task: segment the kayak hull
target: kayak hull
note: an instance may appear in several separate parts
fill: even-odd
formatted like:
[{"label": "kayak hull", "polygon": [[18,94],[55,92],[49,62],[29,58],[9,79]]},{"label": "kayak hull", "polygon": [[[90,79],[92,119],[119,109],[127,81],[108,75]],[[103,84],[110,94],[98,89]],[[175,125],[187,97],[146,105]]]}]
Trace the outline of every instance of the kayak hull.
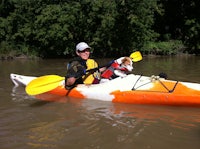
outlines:
[{"label": "kayak hull", "polygon": [[[135,75],[131,74],[126,77],[122,78],[117,78],[108,82],[100,84],[87,85],[81,84],[74,88],[70,90],[66,90],[64,87],[64,81],[60,81],[60,85],[54,89],[48,92],[48,94],[63,96],[67,96],[79,98],[83,98],[107,101],[124,103],[135,104],[141,104],[164,105],[187,106],[200,106],[200,84],[197,83],[181,82],[171,80],[167,80],[154,76],[148,77],[139,75]],[[31,81],[37,77],[14,74],[10,74],[11,79],[15,85],[22,85],[26,86]]]}]

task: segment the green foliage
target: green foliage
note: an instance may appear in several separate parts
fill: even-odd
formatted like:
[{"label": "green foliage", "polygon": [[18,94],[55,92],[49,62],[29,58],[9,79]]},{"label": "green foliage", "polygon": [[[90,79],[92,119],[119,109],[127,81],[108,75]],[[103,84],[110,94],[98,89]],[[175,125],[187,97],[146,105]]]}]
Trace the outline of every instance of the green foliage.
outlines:
[{"label": "green foliage", "polygon": [[178,53],[185,48],[183,44],[180,40],[175,40],[177,41],[172,40],[174,41],[162,42],[149,42],[143,46],[142,51],[146,54],[162,55],[174,55]]},{"label": "green foliage", "polygon": [[12,45],[11,45],[4,41],[3,40],[0,44],[0,48],[1,46],[0,51],[0,55],[4,55],[8,54],[9,56],[9,52],[12,51]]},{"label": "green foliage", "polygon": [[189,19],[187,20],[186,20],[185,24],[188,29],[187,28],[187,32],[185,38],[185,44],[189,46],[188,47],[192,50],[190,50],[190,53],[196,53],[196,54],[200,53],[200,33],[199,35],[200,31],[200,21],[196,19]]},{"label": "green foliage", "polygon": [[[100,0],[96,1],[92,0],[70,0],[66,1],[56,0],[36,0],[32,1],[28,0],[10,0],[1,2],[0,9],[0,39],[1,43],[0,46],[1,52],[9,48],[18,53],[29,55],[34,55],[42,57],[74,56],[75,46],[78,42],[87,41],[94,50],[93,56],[100,57],[109,57],[127,55],[136,49],[143,50],[148,53],[165,54],[174,54],[174,48],[171,44],[171,42],[167,43],[160,42],[152,45],[160,35],[154,31],[155,16],[159,16],[163,15],[162,3],[157,0],[108,0],[110,1]],[[200,44],[197,40],[199,35],[199,19],[194,19],[194,17],[187,17],[185,25],[186,34],[185,43],[193,49],[198,49]],[[173,37],[171,33],[165,33],[166,37],[164,38],[169,40]],[[152,50],[156,47],[157,51],[152,53]],[[148,52],[145,50],[147,49],[151,50]]]},{"label": "green foliage", "polygon": [[134,49],[140,49],[145,43],[154,39],[157,35],[152,29],[152,25],[154,24],[154,14],[157,10],[157,1],[155,0],[148,1],[144,0],[134,0],[134,2],[130,0],[126,2],[128,3],[121,3],[118,7],[119,13],[120,15],[116,24],[118,31],[117,37],[115,42],[118,43],[118,47],[120,47],[120,45],[124,45],[126,50],[126,54],[131,52]]},{"label": "green foliage", "polygon": [[172,40],[182,40],[183,42],[187,47],[187,52],[190,53],[200,54],[200,42],[199,38],[200,28],[200,16],[199,18],[200,11],[199,7],[200,5],[200,1],[198,0],[167,0],[163,1],[159,1],[163,6],[164,11],[165,9],[164,15],[156,17],[156,21],[154,29],[155,31],[160,33],[160,40],[167,40],[165,39]]}]

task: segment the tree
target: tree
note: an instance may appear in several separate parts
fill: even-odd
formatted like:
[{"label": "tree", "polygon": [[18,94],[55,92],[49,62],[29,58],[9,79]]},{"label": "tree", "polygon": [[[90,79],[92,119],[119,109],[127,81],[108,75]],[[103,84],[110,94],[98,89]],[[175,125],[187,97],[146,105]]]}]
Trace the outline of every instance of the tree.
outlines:
[{"label": "tree", "polygon": [[200,27],[200,16],[199,18],[200,11],[199,7],[200,5],[200,1],[198,0],[189,0],[191,1],[185,0],[177,0],[179,1],[171,0],[163,0],[159,2],[163,5],[164,12],[164,16],[156,16],[156,22],[153,29],[157,32],[160,33],[160,40],[168,40],[166,41],[173,40],[182,40],[185,45],[187,46],[187,50],[189,53],[193,53],[200,54],[200,43],[199,39]]},{"label": "tree", "polygon": [[[70,0],[66,1],[58,0],[37,0],[33,1],[27,0],[11,0],[1,8],[5,15],[1,16],[0,31],[1,31],[0,40],[6,42],[12,45],[13,50],[26,54],[36,54],[42,57],[46,57],[70,56],[74,55],[74,49],[76,44],[81,41],[86,41],[95,49],[94,56],[101,57],[106,57],[126,55],[130,54],[134,50],[139,49],[147,42],[156,38],[157,34],[152,30],[152,26],[154,23],[154,13],[160,11],[160,8],[156,0],[109,0],[111,1],[100,0],[96,1],[92,0]],[[7,8],[7,4],[9,4],[9,8]],[[4,12],[6,9],[7,13]]]}]

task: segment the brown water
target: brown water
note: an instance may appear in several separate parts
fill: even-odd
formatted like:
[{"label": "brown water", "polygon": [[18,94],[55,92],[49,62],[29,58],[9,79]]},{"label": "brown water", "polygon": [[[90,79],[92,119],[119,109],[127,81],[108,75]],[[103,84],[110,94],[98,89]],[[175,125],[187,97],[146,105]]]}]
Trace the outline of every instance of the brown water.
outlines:
[{"label": "brown water", "polygon": [[[184,149],[200,149],[200,107],[185,107],[167,106],[137,105],[114,103],[87,99],[85,100],[66,97],[62,97],[62,102],[43,102],[31,97],[26,94],[23,87],[19,87],[15,88],[9,77],[9,73],[14,73],[37,76],[51,74],[56,74],[64,76],[66,71],[66,60],[16,60],[12,61],[0,61],[0,147],[3,149],[70,149],[131,149],[175,149],[179,148]],[[134,64],[134,73],[139,74],[148,75],[159,74],[161,71],[167,73],[169,79],[194,82],[200,83],[200,57],[187,57],[147,58],[144,57],[143,61]],[[102,64],[109,60],[97,60]]]}]

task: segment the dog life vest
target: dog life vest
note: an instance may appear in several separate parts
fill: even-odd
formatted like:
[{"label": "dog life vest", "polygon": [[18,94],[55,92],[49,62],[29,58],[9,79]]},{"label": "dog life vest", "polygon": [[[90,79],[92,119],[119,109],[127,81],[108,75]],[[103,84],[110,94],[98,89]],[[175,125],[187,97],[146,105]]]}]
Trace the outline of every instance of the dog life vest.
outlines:
[{"label": "dog life vest", "polygon": [[127,70],[127,68],[121,67],[121,65],[116,62],[112,63],[110,67],[102,73],[101,77],[107,79],[112,79],[118,77],[114,74],[114,70],[128,71]]}]

